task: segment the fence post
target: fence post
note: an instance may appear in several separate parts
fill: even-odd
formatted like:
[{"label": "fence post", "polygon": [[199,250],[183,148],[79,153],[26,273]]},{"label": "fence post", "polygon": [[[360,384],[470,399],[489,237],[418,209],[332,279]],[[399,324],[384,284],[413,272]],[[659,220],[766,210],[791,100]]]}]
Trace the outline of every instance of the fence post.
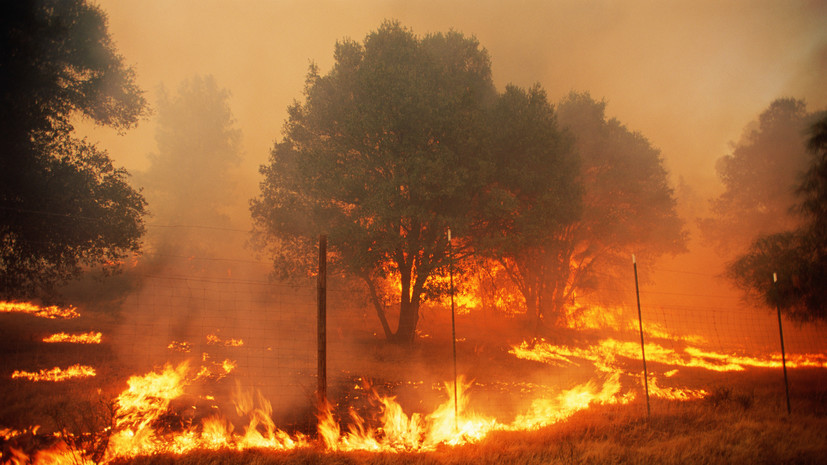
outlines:
[{"label": "fence post", "polygon": [[455,315],[454,289],[453,276],[453,256],[451,231],[448,227],[448,242],[449,264],[450,293],[451,299],[451,311],[452,333],[453,362],[454,380],[454,414],[455,432],[458,431],[458,401],[457,397],[458,393],[457,384],[457,363],[456,340]]},{"label": "fence post", "polygon": [[647,414],[648,418],[650,415],[650,407],[648,387],[648,373],[646,363],[644,341],[644,335],[642,327],[642,318],[640,300],[637,268],[635,255],[633,253],[632,257],[634,273],[636,294],[637,306],[639,321],[639,325],[641,344],[641,349],[643,365],[643,374],[646,398]]},{"label": "fence post", "polygon": [[319,265],[317,279],[317,360],[317,375],[318,379],[317,392],[318,405],[320,409],[325,409],[327,404],[326,383],[326,257],[327,239],[326,235],[320,235],[319,242]]},{"label": "fence post", "polygon": [[782,363],[784,378],[787,411],[788,415],[791,414],[791,410],[789,393],[787,372],[786,368],[785,351],[781,316],[779,298],[780,300],[780,295],[778,291],[777,278],[777,274],[773,272],[773,285],[776,295],[776,306],[781,347]]}]

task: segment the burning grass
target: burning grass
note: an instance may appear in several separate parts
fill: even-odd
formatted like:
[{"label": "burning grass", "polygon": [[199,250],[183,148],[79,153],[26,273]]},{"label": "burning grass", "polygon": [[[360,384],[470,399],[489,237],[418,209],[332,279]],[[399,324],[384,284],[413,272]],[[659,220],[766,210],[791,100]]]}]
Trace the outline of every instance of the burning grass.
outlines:
[{"label": "burning grass", "polygon": [[639,402],[623,405],[596,406],[576,413],[566,421],[532,431],[496,431],[476,443],[453,447],[442,447],[432,451],[415,453],[329,452],[318,446],[283,452],[256,449],[243,451],[196,451],[182,455],[161,454],[114,461],[120,465],[148,465],[221,463],[226,464],[363,464],[367,465],[402,464],[572,464],[576,463],[719,464],[741,463],[760,464],[794,463],[799,464],[821,464],[827,453],[827,419],[822,408],[813,410],[805,406],[821,403],[821,396],[798,398],[796,403],[804,408],[790,417],[783,413],[773,393],[766,392],[748,407],[738,402],[712,402],[708,400],[680,401],[659,400],[654,403],[652,416],[647,419],[644,406]]}]

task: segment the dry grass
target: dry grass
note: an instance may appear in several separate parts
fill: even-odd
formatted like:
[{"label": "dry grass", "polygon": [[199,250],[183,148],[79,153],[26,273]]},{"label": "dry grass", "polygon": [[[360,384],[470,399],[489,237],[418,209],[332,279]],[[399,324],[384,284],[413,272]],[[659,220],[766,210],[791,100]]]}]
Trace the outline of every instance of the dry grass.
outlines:
[{"label": "dry grass", "polygon": [[569,421],[532,432],[497,432],[476,444],[424,453],[330,453],[315,449],[281,452],[254,450],[242,452],[199,452],[181,456],[159,455],[118,462],[124,465],[207,464],[295,465],[300,464],[415,464],[419,465],[500,464],[534,465],[551,464],[822,464],[827,456],[827,422],[820,395],[795,399],[799,411],[788,417],[775,398],[757,398],[752,406],[737,401],[735,395],[729,394],[730,400],[679,402],[658,401],[652,404],[653,414],[647,419],[644,406],[640,403],[623,406],[598,406],[574,415]]}]

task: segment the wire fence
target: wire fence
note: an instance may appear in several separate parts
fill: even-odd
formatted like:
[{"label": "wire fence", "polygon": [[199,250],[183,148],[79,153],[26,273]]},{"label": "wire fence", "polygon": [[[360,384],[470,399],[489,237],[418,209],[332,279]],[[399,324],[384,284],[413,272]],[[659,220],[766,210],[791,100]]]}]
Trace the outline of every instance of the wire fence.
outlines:
[{"label": "wire fence", "polygon": [[[146,373],[167,363],[176,364],[187,361],[201,389],[220,401],[229,399],[239,391],[257,391],[271,403],[273,415],[283,427],[311,431],[315,424],[317,359],[316,283],[312,280],[292,284],[276,283],[265,278],[268,266],[253,261],[229,267],[188,268],[192,258],[164,258],[178,261],[176,266],[140,275],[140,285],[121,302],[120,317],[105,325],[103,338],[124,371],[116,379]],[[328,392],[331,400],[345,408],[364,400],[364,383],[371,383],[413,411],[427,411],[447,397],[444,383],[452,380],[450,325],[450,307],[434,305],[423,306],[417,343],[412,349],[387,343],[375,311],[360,287],[333,279],[328,282],[327,306],[328,320]],[[724,363],[715,357],[736,355],[770,361],[780,350],[778,325],[774,312],[748,307],[736,297],[711,290],[698,292],[664,291],[652,284],[641,287],[642,318],[647,344],[655,344],[688,360],[687,345],[702,351],[697,357],[711,363]],[[491,414],[507,419],[521,410],[532,396],[549,389],[565,389],[591,379],[595,368],[587,364],[553,365],[523,362],[510,353],[511,348],[536,335],[516,317],[479,307],[457,317],[458,372],[473,386],[475,397]],[[827,332],[823,324],[796,325],[784,319],[784,336],[789,360],[808,354],[816,358],[816,368],[826,372]],[[606,334],[636,342],[637,310],[632,299],[614,308],[592,307],[593,314],[602,318],[602,328],[583,334]],[[651,371],[660,373],[674,368],[653,358]],[[628,286],[613,290],[624,295],[634,295],[632,281]],[[385,308],[392,323],[395,318],[395,307]],[[86,358],[90,353],[77,350],[71,357]],[[682,277],[681,272],[669,270],[661,274]],[[569,340],[555,340],[552,333],[551,342],[567,345]],[[7,360],[7,370],[16,362]]]}]

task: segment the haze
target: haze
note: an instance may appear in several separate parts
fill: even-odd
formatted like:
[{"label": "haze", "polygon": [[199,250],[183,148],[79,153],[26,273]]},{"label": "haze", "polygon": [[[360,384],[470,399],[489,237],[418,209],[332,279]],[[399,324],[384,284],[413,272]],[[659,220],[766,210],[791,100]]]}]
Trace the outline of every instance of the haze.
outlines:
[{"label": "haze", "polygon": [[[827,66],[827,1],[670,1],[666,2],[558,1],[244,1],[212,0],[184,1],[148,0],[139,2],[101,1],[117,48],[137,71],[138,81],[153,103],[160,84],[174,91],[182,80],[197,74],[213,74],[218,84],[232,92],[231,106],[243,139],[244,170],[250,177],[247,193],[255,195],[258,182],[257,167],[265,161],[273,142],[279,137],[288,104],[300,97],[308,64],[315,61],[323,73],[330,69],[334,43],[344,37],[360,41],[385,19],[396,19],[419,35],[452,29],[475,36],[491,55],[495,82],[500,90],[509,82],[525,87],[539,81],[554,102],[571,90],[589,91],[593,97],[608,100],[607,113],[644,135],[661,150],[675,182],[682,179],[696,191],[716,188],[714,160],[725,154],[731,141],[737,140],[744,126],[775,98],[785,96],[805,99],[812,110],[827,105],[827,88],[821,78]],[[147,168],[147,156],[154,148],[154,127],[151,119],[121,137],[105,130],[90,131],[115,160],[131,171]]]}]

